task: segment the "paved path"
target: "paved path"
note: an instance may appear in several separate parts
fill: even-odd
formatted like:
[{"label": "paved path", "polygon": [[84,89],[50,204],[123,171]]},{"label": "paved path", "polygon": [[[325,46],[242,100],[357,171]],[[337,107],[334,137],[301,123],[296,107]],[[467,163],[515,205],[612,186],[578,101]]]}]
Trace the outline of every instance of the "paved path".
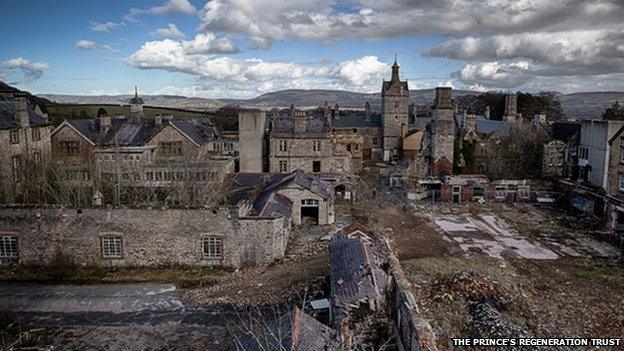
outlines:
[{"label": "paved path", "polygon": [[67,326],[92,325],[112,326],[135,325],[154,325],[167,323],[208,326],[222,325],[223,316],[232,314],[230,309],[208,308],[192,305],[182,301],[174,285],[166,284],[124,284],[102,285],[47,285],[0,283],[0,310],[17,313],[19,320],[26,323],[49,326]]}]

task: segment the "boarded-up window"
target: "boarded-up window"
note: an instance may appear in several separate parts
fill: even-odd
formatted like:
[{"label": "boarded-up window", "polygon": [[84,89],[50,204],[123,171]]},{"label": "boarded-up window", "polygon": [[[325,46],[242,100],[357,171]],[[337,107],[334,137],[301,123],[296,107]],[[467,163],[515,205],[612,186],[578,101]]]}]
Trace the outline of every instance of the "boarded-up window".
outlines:
[{"label": "boarded-up window", "polygon": [[4,260],[8,259],[13,260],[17,259],[18,255],[17,248],[17,237],[10,235],[2,235],[0,238],[0,259]]},{"label": "boarded-up window", "polygon": [[10,144],[15,144],[19,143],[19,130],[10,130],[9,133]]},{"label": "boarded-up window", "polygon": [[202,254],[203,258],[208,259],[223,259],[223,241],[221,237],[211,236],[209,237],[202,238]]},{"label": "boarded-up window", "polygon": [[119,259],[123,257],[123,242],[121,236],[101,236],[102,255],[104,258],[113,259]]},{"label": "boarded-up window", "polygon": [[79,152],[79,142],[77,141],[61,141],[60,145],[61,147],[61,151],[64,155],[69,156],[77,155]]},{"label": "boarded-up window", "polygon": [[171,142],[161,142],[160,145],[161,152],[163,156],[181,156],[182,154],[182,142],[180,141],[173,141]]}]

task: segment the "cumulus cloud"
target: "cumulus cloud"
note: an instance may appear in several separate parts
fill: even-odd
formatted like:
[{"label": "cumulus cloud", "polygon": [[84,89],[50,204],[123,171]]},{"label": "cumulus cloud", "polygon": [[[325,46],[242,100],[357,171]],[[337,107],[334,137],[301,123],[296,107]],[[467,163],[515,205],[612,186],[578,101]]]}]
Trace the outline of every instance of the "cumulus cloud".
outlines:
[{"label": "cumulus cloud", "polygon": [[99,23],[94,21],[90,21],[90,27],[92,31],[97,32],[109,32],[110,30],[115,28],[119,26],[119,24],[114,22],[110,21],[103,23]]},{"label": "cumulus cloud", "polygon": [[19,57],[5,61],[0,64],[0,71],[10,73],[17,71],[21,72],[24,76],[25,79],[30,81],[39,79],[47,69],[51,68],[49,64],[45,62],[32,62],[29,60],[22,57]]},{"label": "cumulus cloud", "polygon": [[102,51],[113,52],[117,50],[113,49],[110,45],[103,44],[99,44],[93,41],[84,39],[81,39],[76,41],[75,47],[79,49],[86,50],[91,50]]},{"label": "cumulus cloud", "polygon": [[[432,35],[447,38],[445,42],[422,53],[429,57],[442,57],[464,61],[467,69],[475,77],[479,71],[487,80],[478,84],[495,87],[510,86],[512,77],[524,78],[526,83],[537,84],[549,77],[593,76],[623,72],[624,68],[624,3],[620,0],[489,0],[485,1],[455,0],[398,1],[392,0],[351,0],[338,6],[334,0],[270,1],[210,0],[198,12],[201,22],[197,30],[208,32],[228,33],[247,37],[254,48],[268,49],[275,41],[304,40],[331,42],[346,38],[386,39],[399,37]],[[530,69],[521,69],[515,64],[522,61],[531,63]],[[497,74],[486,73],[495,65]]]},{"label": "cumulus cloud", "polygon": [[378,85],[381,80],[389,75],[390,67],[386,64],[379,61],[377,57],[368,55],[354,60],[345,61],[340,63],[340,67],[338,72],[340,77],[346,82],[353,85],[358,86],[377,84]]},{"label": "cumulus cloud", "polygon": [[454,77],[469,87],[479,90],[484,90],[485,87],[504,89],[516,88],[531,81],[533,77],[530,70],[530,63],[526,61],[521,61],[510,63],[503,63],[494,61],[475,64],[467,64],[460,70],[453,74]]},{"label": "cumulus cloud", "polygon": [[152,35],[157,36],[163,38],[173,38],[171,39],[184,38],[185,34],[178,29],[176,25],[172,23],[168,23],[167,27],[158,28],[151,32]]}]

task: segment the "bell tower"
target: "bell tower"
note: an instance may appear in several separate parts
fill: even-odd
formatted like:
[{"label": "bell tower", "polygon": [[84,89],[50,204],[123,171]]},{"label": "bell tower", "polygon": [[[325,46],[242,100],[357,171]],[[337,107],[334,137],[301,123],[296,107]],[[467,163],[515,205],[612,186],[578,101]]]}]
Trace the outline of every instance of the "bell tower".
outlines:
[{"label": "bell tower", "polygon": [[409,95],[408,82],[400,80],[399,70],[400,68],[395,58],[392,68],[392,73],[391,80],[383,82],[381,94],[382,98],[382,121],[383,143],[383,157],[384,161],[388,161],[393,158],[399,157],[402,146],[403,131],[408,125]]}]

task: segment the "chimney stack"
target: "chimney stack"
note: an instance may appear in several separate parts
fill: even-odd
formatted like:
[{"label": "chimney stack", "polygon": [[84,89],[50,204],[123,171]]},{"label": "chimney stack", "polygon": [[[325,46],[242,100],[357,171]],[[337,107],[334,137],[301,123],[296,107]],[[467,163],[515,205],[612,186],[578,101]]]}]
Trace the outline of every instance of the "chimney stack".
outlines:
[{"label": "chimney stack", "polygon": [[337,104],[336,102],[334,109],[334,115],[336,119],[340,119],[339,106],[338,102]]},{"label": "chimney stack", "polygon": [[155,126],[156,128],[160,128],[162,125],[163,118],[161,114],[157,114],[154,116]]},{"label": "chimney stack", "polygon": [[111,116],[110,116],[106,114],[103,114],[99,116],[100,130],[100,134],[106,134],[110,128],[111,126],[112,121],[111,120]]},{"label": "chimney stack", "polygon": [[324,106],[324,117],[328,119],[332,118],[331,117],[331,108],[328,103],[329,102],[325,101]]},{"label": "chimney stack", "polygon": [[485,106],[484,117],[484,118],[489,120],[490,118],[490,106]]},{"label": "chimney stack", "polygon": [[455,108],[452,101],[452,87],[436,87],[436,95],[433,108],[436,109],[453,109]]},{"label": "chimney stack", "polygon": [[294,132],[298,134],[307,132],[307,119],[305,111],[297,110],[293,110],[294,124]]},{"label": "chimney stack", "polygon": [[371,107],[369,102],[366,102],[365,105],[365,120],[367,121],[371,121],[371,117],[372,113]]},{"label": "chimney stack", "polygon": [[18,97],[16,101],[16,105],[15,117],[16,121],[21,128],[25,128],[29,127],[30,122],[28,112],[28,103],[26,97]]}]

